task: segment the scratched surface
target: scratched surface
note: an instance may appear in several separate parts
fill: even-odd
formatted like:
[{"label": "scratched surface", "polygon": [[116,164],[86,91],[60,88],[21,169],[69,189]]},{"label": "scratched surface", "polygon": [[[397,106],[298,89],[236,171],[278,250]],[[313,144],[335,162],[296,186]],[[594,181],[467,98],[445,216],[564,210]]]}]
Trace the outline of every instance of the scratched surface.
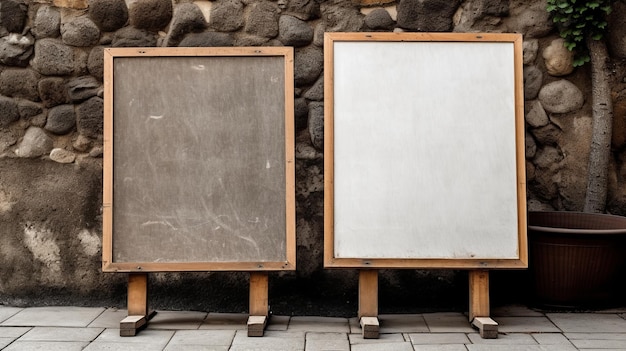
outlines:
[{"label": "scratched surface", "polygon": [[286,256],[285,239],[285,145],[284,118],[285,114],[284,61],[283,57],[133,57],[115,59],[114,68],[113,161],[113,262],[201,262],[284,261]]}]

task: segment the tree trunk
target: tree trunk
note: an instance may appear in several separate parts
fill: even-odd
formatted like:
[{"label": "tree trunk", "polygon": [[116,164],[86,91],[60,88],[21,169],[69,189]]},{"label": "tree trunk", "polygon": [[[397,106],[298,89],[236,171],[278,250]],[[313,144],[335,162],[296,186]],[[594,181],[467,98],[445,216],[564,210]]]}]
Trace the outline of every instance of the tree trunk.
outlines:
[{"label": "tree trunk", "polygon": [[591,58],[592,100],[593,126],[588,168],[588,178],[584,208],[585,212],[601,213],[605,211],[608,182],[608,171],[611,147],[613,116],[613,109],[609,84],[609,77],[606,65],[608,58],[607,48],[604,39],[598,41],[587,37],[587,44]]}]

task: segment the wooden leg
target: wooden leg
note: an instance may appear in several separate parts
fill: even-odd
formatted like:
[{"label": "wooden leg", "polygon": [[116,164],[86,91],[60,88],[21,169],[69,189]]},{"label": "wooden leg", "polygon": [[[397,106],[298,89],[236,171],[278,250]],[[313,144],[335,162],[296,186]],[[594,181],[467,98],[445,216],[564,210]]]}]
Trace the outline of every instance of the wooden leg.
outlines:
[{"label": "wooden leg", "polygon": [[363,334],[363,338],[379,338],[378,305],[378,270],[359,270],[359,309],[358,313]]},{"label": "wooden leg", "polygon": [[269,312],[268,295],[268,272],[250,272],[250,286],[249,317],[247,325],[248,327],[248,336],[263,336]]},{"label": "wooden leg", "polygon": [[490,318],[489,283],[489,272],[484,270],[469,271],[469,295],[470,299],[469,304],[469,319],[473,326],[479,329],[480,334],[482,338],[489,339],[497,338],[498,334],[498,324]]},{"label": "wooden leg", "polygon": [[120,322],[120,336],[134,336],[142,328],[146,326],[149,317],[148,304],[148,273],[130,273],[128,279],[128,289],[127,300],[128,316]]}]

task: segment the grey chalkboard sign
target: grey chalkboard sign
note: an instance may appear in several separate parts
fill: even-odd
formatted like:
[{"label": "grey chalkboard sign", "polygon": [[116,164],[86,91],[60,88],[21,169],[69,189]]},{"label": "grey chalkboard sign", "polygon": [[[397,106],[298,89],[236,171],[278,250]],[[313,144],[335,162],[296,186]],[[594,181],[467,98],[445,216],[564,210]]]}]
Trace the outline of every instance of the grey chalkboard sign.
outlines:
[{"label": "grey chalkboard sign", "polygon": [[514,34],[413,33],[326,33],[325,43],[325,265],[329,267],[428,268],[521,268],[527,265],[522,68],[522,36]]},{"label": "grey chalkboard sign", "polygon": [[104,271],[284,270],[295,269],[295,219],[293,123],[293,52],[291,48],[164,48],[143,49],[105,49],[105,158],[103,263]]}]

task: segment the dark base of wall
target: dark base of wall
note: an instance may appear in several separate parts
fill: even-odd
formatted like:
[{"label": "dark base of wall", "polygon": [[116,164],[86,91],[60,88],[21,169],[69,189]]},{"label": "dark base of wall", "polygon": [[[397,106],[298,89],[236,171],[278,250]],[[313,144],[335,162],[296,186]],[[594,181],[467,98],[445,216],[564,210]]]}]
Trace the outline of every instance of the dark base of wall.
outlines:
[{"label": "dark base of wall", "polygon": [[[248,274],[240,272],[225,272],[221,273],[166,273],[150,274],[149,297],[150,308],[158,310],[188,310],[214,312],[246,313],[248,309]],[[343,317],[355,317],[358,311],[358,283],[356,270],[322,272],[302,279],[294,274],[270,273],[270,285],[269,298],[271,313],[278,315],[301,315]],[[422,313],[445,311],[465,312],[468,306],[467,271],[455,271],[382,270],[380,274],[379,297],[379,314]],[[109,284],[105,290],[83,293],[67,289],[41,286],[38,290],[22,294],[10,294],[0,293],[0,304],[20,307],[61,305],[126,308],[126,273],[106,274],[102,277],[113,276],[117,282]],[[526,302],[522,293],[511,285],[517,272],[492,272],[492,305]]]}]

